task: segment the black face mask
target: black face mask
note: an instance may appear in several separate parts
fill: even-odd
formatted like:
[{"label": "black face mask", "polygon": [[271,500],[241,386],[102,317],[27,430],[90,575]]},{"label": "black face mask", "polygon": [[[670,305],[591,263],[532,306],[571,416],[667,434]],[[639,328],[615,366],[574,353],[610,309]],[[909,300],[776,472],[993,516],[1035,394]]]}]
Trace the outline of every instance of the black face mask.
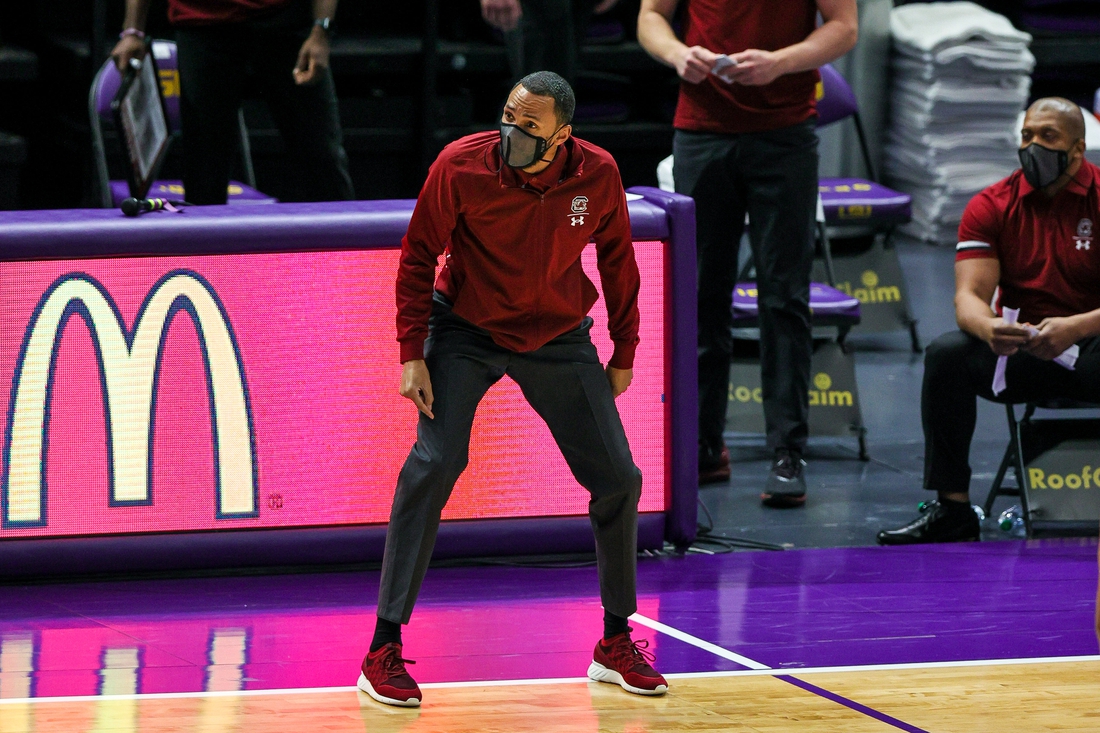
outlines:
[{"label": "black face mask", "polygon": [[[535,136],[516,125],[502,122],[500,126],[500,151],[503,162],[510,167],[522,169],[530,166],[542,158],[549,146],[548,142],[549,138],[545,139]],[[551,138],[562,128],[560,127],[549,136]]]},{"label": "black face mask", "polygon": [[1026,147],[1019,150],[1018,154],[1025,179],[1034,189],[1042,189],[1055,181],[1065,172],[1069,165],[1067,151],[1051,149],[1035,143],[1031,143]]}]

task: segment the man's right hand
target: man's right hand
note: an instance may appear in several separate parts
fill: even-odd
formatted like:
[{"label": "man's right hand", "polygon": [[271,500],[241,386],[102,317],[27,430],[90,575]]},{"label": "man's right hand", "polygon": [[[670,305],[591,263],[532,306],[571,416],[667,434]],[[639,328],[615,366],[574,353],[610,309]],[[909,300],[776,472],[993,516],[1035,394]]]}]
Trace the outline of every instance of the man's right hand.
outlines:
[{"label": "man's right hand", "polygon": [[693,84],[698,84],[708,77],[717,59],[717,55],[704,47],[698,46],[686,47],[677,52],[674,59],[674,65],[677,73],[683,80]]},{"label": "man's right hand", "polygon": [[421,359],[407,361],[403,365],[400,394],[414,402],[419,410],[429,418],[434,419],[431,407],[434,401],[430,377],[425,361]]},{"label": "man's right hand", "polygon": [[121,38],[111,52],[111,56],[115,61],[117,69],[121,72],[125,72],[129,65],[131,60],[135,58],[140,60],[144,57],[145,51],[145,42],[133,35],[128,35]]},{"label": "man's right hand", "polygon": [[1032,339],[1026,324],[1010,324],[998,317],[989,320],[984,340],[988,343],[993,352],[999,356],[1009,356],[1014,354]]}]

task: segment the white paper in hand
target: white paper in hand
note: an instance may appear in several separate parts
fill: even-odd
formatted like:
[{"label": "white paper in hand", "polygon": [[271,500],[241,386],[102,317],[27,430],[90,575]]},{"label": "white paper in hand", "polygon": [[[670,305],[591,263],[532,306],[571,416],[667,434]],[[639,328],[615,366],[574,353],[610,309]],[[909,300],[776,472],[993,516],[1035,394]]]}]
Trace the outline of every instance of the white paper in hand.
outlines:
[{"label": "white paper in hand", "polygon": [[[992,387],[995,397],[1006,389],[1005,372],[1007,361],[1007,356],[999,356],[997,362]],[[1076,361],[1079,356],[1079,348],[1075,343],[1061,354],[1053,359],[1054,362],[1069,370],[1075,370]],[[1006,323],[1013,324],[1018,322],[1019,309],[1002,308],[1002,318]],[[1028,330],[1031,337],[1039,334],[1038,329],[1029,326]]]},{"label": "white paper in hand", "polygon": [[733,81],[727,77],[725,73],[737,66],[737,61],[724,54],[718,54],[710,73],[719,77],[722,81],[729,84]]},{"label": "white paper in hand", "polygon": [[[999,356],[997,360],[992,386],[993,395],[997,396],[1006,389],[1005,373],[1007,362],[1007,356]],[[1019,310],[1006,307],[1002,309],[1002,320],[1008,324],[1014,324],[1018,321]]]}]

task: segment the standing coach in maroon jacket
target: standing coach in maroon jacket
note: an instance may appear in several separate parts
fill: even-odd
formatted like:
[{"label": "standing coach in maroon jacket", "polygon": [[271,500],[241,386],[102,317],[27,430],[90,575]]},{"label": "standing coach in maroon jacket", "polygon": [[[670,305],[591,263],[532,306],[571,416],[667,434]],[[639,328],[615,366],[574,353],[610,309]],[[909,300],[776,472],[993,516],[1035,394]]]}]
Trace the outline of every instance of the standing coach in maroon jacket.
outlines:
[{"label": "standing coach in maroon jacket", "polygon": [[[596,645],[588,676],[639,694],[663,695],[668,683],[648,664],[654,657],[631,640],[626,618],[636,611],[637,507],[643,478],[633,460],[614,398],[629,388],[638,336],[639,271],[634,256],[626,199],[616,164],[606,151],[570,136],[575,95],[562,77],[545,71],[528,75],[509,93],[498,131],[474,134],[447,145],[430,170],[404,239],[396,287],[398,339],[403,366],[401,391],[420,411],[417,438],[398,479],[386,540],[374,637],[357,686],[382,703],[418,706],[422,696],[401,658],[401,625],[408,623],[432,553],[443,507],[468,460],[468,445],[476,407],[488,389],[506,375],[519,384],[526,399],[546,422],[578,482],[591,493],[589,512],[596,539],[599,584],[605,613],[603,638]],[[597,291],[581,269],[581,253],[594,240],[614,351],[605,370],[589,337]],[[445,252],[445,264],[436,278],[437,260]]]}]

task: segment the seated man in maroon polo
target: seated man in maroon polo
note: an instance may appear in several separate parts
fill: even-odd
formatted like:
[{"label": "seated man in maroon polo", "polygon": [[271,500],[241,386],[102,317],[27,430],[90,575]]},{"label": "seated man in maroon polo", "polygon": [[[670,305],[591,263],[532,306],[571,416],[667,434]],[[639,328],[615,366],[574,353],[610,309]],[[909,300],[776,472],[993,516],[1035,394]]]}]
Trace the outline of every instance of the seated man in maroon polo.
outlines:
[{"label": "seated man in maroon polo", "polygon": [[[926,351],[921,405],[925,442],[924,486],[938,495],[916,520],[899,529],[879,532],[878,543],[887,545],[979,540],[980,527],[969,501],[969,449],[976,422],[976,397],[1012,404],[1058,398],[1100,401],[1100,239],[1093,231],[1100,219],[1100,169],[1085,160],[1084,120],[1078,105],[1058,97],[1036,100],[1025,116],[1019,153],[1022,169],[981,192],[968,204],[960,226],[956,257],[956,317],[960,330],[942,335]],[[1000,357],[1005,357],[1003,371],[997,369]]]}]

